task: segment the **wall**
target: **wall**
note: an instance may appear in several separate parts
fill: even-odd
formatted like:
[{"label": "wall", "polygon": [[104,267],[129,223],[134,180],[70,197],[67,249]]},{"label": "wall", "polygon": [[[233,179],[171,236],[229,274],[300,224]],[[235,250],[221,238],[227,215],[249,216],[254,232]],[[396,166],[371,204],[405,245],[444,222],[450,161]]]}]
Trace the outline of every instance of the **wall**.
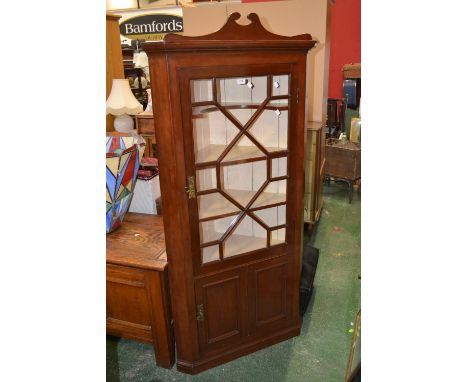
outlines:
[{"label": "wall", "polygon": [[329,98],[342,98],[342,80],[343,82],[342,69],[343,65],[351,63],[361,63],[361,0],[336,0],[335,5],[331,6],[330,35],[331,39],[330,44],[330,62],[329,73],[328,94]]},{"label": "wall", "polygon": [[[155,9],[167,7],[172,7],[177,6],[177,0],[159,0],[155,1],[147,0],[106,0],[106,10],[137,10],[139,5],[141,9]],[[181,0],[179,5],[182,5],[182,3],[189,4],[193,2],[200,1],[211,1],[209,0]],[[217,1],[232,1],[241,2],[241,0],[214,0]],[[273,1],[271,0],[249,0],[252,1]]]},{"label": "wall", "polygon": [[329,9],[328,0],[292,0],[288,1],[281,1],[246,3],[194,3],[195,7],[183,7],[184,35],[198,35],[211,33],[219,29],[225,22],[229,14],[237,11],[243,16],[238,22],[245,24],[249,22],[245,16],[252,12],[257,13],[266,29],[281,35],[295,35],[305,33],[310,33],[314,39],[319,41],[319,45],[310,51],[308,58],[308,82],[309,94],[307,103],[308,113],[307,120],[312,121],[325,121],[326,113],[326,99],[328,95],[328,50],[326,45],[327,39],[327,13]]},{"label": "wall", "polygon": [[[330,7],[329,0],[275,0],[275,1],[244,3],[237,1],[193,3],[193,6],[182,8],[184,22],[184,35],[200,35],[214,32],[222,27],[230,14],[237,11],[243,16],[239,22],[245,24],[249,22],[246,17],[249,13],[254,12],[258,14],[265,28],[276,34],[285,35],[295,35],[305,33],[311,34],[314,39],[319,41],[318,45],[309,52],[308,61],[307,120],[321,122],[326,120],[326,100],[328,96],[328,89],[329,77],[328,70],[330,41],[329,37],[330,31],[329,26]],[[122,16],[122,20],[136,13],[145,13],[145,10],[131,11],[118,11]],[[181,8],[163,8],[159,11],[177,14],[181,11]]]}]

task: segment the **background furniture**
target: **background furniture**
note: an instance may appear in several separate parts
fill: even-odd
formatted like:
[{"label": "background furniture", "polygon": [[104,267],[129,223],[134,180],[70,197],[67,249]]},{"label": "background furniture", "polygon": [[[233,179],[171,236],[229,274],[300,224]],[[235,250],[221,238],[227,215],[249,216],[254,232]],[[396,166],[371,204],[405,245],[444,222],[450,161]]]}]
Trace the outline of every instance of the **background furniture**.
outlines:
[{"label": "background furniture", "polygon": [[350,133],[351,119],[360,117],[359,113],[361,93],[361,63],[353,64],[344,65],[342,69],[343,73],[343,96],[349,100],[349,106],[346,111],[346,120],[345,124],[347,137],[350,137]]},{"label": "background furniture", "polygon": [[[114,79],[123,79],[124,77],[122,54],[120,39],[119,23],[120,15],[106,14],[106,100],[111,92],[113,78]],[[106,131],[114,131],[113,125],[114,119],[112,115],[106,115]]]},{"label": "background furniture", "polygon": [[151,214],[157,215],[158,213],[156,204],[156,200],[161,197],[160,188],[159,176],[156,176],[151,179],[147,180],[137,179],[134,191],[134,196],[131,203],[129,210],[131,212]]},{"label": "background furniture", "polygon": [[306,164],[305,183],[304,206],[304,222],[308,224],[309,235],[311,234],[315,225],[319,220],[323,202],[323,186],[325,162],[325,134],[323,124],[319,122],[307,122],[306,152]]},{"label": "background furniture", "polygon": [[360,105],[361,91],[361,64],[359,63],[357,64],[348,64],[343,66],[343,96],[347,101],[349,109],[358,109]]},{"label": "background furniture", "polygon": [[136,123],[136,127],[138,134],[142,135],[146,142],[146,146],[144,154],[145,157],[157,157],[156,144],[155,131],[155,127],[153,114],[139,114],[135,116]]},{"label": "background furniture", "polygon": [[341,99],[337,99],[329,98],[327,102],[327,127],[326,138],[338,138],[340,134],[345,132],[345,128],[347,105],[346,98]]},{"label": "background furniture", "polygon": [[143,87],[143,83],[142,79],[144,74],[143,68],[131,67],[133,68],[125,67],[124,70],[125,76],[127,79],[132,76],[134,83],[138,83],[138,86],[132,86],[131,89],[135,97],[143,106],[143,111],[146,107],[148,102],[148,95],[146,91],[150,86]]},{"label": "background furniture", "polygon": [[152,343],[155,350],[156,362],[160,367],[171,368],[174,362],[174,344],[169,295],[163,221],[160,216],[128,213],[124,224],[116,231],[108,235],[106,239],[106,278],[107,282],[106,299],[106,326],[108,334],[119,336],[138,341]]},{"label": "background furniture", "polygon": [[133,57],[134,53],[134,49],[129,45],[121,45],[122,56],[123,60],[123,66],[124,70],[126,69],[130,69],[134,68]]},{"label": "background furniture", "polygon": [[145,44],[144,49],[149,56],[152,82],[152,94],[157,96],[154,112],[158,116],[156,132],[167,249],[170,264],[171,296],[175,325],[178,370],[192,374],[300,334],[299,289],[304,179],[304,136],[307,51],[317,43],[307,34],[291,37],[279,36],[265,30],[256,14],[249,14],[250,24],[243,26],[236,22],[241,15],[234,12],[220,31],[196,38],[168,34],[162,43]]},{"label": "background furniture", "polygon": [[325,165],[325,177],[329,180],[330,177],[344,181],[348,184],[349,190],[349,202],[352,203],[354,188],[353,186],[355,182],[361,178],[361,158],[360,145],[351,142],[343,143],[336,140],[332,139],[327,141],[325,149],[325,154],[327,159]]}]

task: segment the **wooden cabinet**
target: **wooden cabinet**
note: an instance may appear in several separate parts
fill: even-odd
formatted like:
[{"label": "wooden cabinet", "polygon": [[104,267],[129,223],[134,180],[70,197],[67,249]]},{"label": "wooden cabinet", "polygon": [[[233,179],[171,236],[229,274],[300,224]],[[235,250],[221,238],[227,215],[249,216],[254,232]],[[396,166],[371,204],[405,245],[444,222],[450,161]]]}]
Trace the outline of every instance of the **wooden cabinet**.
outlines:
[{"label": "wooden cabinet", "polygon": [[348,184],[348,190],[349,202],[352,202],[354,191],[354,184],[361,179],[361,155],[360,144],[349,142],[344,143],[335,139],[327,139],[326,150],[327,162],[324,170],[324,174],[328,181],[330,181],[330,177],[344,181]]},{"label": "wooden cabinet", "polygon": [[319,122],[307,122],[306,149],[306,167],[305,184],[304,207],[304,222],[309,225],[309,233],[311,233],[314,226],[319,220],[323,202],[323,184],[325,173],[325,133],[323,124]]},{"label": "wooden cabinet", "polygon": [[210,35],[195,37],[168,35],[162,43],[144,45],[150,61],[152,93],[158,96],[153,106],[156,123],[162,199],[177,349],[178,370],[193,374],[299,334],[301,323],[299,313],[299,290],[303,197],[304,193],[304,146],[306,54],[315,43],[308,34],[288,37],[273,34],[264,29],[256,14],[249,14],[250,24],[242,27],[235,21],[241,16],[234,12],[221,30]]},{"label": "wooden cabinet", "polygon": [[143,214],[127,213],[123,225],[117,230],[106,236],[106,329],[108,334],[125,337],[133,340],[152,343],[155,350],[156,363],[161,367],[172,368],[174,361],[174,341],[169,297],[169,290],[167,272],[167,263],[164,240],[164,229],[161,217]]}]

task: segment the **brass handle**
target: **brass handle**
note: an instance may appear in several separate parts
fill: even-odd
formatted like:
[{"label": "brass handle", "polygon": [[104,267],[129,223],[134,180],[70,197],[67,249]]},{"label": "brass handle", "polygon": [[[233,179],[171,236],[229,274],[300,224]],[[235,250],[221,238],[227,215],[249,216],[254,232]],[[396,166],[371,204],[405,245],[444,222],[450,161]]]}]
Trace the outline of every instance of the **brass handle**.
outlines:
[{"label": "brass handle", "polygon": [[188,186],[185,187],[186,192],[187,192],[189,200],[190,199],[195,198],[196,194],[195,181],[195,177],[193,176],[189,176],[187,179]]},{"label": "brass handle", "polygon": [[203,304],[199,304],[198,306],[197,304],[197,311],[196,320],[199,321],[203,321],[204,319],[204,308]]}]

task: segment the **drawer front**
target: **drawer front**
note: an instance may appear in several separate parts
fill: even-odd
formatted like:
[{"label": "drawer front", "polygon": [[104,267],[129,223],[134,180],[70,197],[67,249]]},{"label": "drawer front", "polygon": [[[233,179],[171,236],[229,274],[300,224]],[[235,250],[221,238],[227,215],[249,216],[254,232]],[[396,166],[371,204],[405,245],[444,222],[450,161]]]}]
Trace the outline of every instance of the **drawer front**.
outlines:
[{"label": "drawer front", "polygon": [[138,118],[138,127],[137,127],[140,134],[150,134],[154,135],[155,131],[154,124],[154,119],[152,118]]},{"label": "drawer front", "polygon": [[113,282],[115,283],[138,287],[145,287],[145,271],[138,269],[129,267],[119,266],[111,264],[107,264],[106,269],[106,280],[109,282]]}]

